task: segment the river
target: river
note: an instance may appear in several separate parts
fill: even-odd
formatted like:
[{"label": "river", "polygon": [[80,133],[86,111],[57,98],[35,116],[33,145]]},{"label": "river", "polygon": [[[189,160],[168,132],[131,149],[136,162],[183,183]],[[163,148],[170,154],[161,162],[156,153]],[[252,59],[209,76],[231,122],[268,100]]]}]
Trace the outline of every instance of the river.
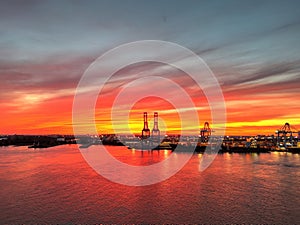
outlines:
[{"label": "river", "polygon": [[[194,154],[189,161],[177,174],[162,182],[151,185],[134,187],[114,183],[104,178],[97,173],[86,163],[76,145],[63,145],[45,149],[29,149],[25,147],[0,147],[0,218],[1,224],[63,224],[136,223],[140,224],[159,223],[200,223],[227,224],[237,223],[300,224],[300,155],[288,153],[234,154],[225,153],[218,155],[210,166],[202,172],[199,171],[199,165],[202,155]],[[161,161],[168,157],[172,153],[168,151],[154,152],[144,152],[129,150],[124,147],[110,146],[107,150],[118,159],[131,165],[147,165]]]}]

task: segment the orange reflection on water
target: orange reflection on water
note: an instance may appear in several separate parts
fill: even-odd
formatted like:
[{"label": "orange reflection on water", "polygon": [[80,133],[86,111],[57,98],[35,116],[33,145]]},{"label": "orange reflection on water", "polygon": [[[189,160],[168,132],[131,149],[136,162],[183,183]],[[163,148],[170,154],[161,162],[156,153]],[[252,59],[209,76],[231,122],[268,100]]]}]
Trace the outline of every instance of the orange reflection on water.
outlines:
[{"label": "orange reflection on water", "polygon": [[145,150],[131,149],[127,149],[127,147],[113,146],[104,146],[107,150],[115,159],[127,164],[132,165],[149,165],[160,162],[164,160],[169,157],[172,152],[169,150],[160,150],[162,151],[154,150]]}]

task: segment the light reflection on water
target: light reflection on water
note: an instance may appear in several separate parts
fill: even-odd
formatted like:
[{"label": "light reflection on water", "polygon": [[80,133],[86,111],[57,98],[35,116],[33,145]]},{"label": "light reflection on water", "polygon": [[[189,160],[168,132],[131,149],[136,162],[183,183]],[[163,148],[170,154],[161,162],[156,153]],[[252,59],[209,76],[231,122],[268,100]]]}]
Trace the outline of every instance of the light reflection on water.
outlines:
[{"label": "light reflection on water", "polygon": [[[153,151],[143,150],[129,149],[131,150],[121,147],[117,147],[123,149],[122,151],[116,151],[116,148],[110,146],[108,147],[107,145],[107,149],[111,155],[115,157],[118,160],[124,163],[131,165],[149,165],[154,164],[158,162],[160,162],[167,158],[172,152],[169,150],[163,150],[159,151],[155,150]],[[92,147],[96,148],[96,145]]]},{"label": "light reflection on water", "polygon": [[[219,154],[210,167],[203,172],[199,172],[199,165],[202,155],[194,155],[184,168],[174,176],[163,182],[153,185],[141,187],[130,187],[113,183],[100,176],[88,166],[75,145],[66,145],[46,149],[36,150],[25,147],[0,147],[0,180],[1,184],[0,195],[0,222],[6,224],[57,223],[61,224],[72,223],[92,224],[97,223],[278,223],[293,224],[300,223],[299,211],[300,207],[300,159],[298,154],[282,153],[260,154]],[[171,153],[167,151],[157,152],[143,152],[135,150],[128,150],[122,147],[109,147],[109,152],[120,161],[133,165],[148,165],[165,159]]]}]

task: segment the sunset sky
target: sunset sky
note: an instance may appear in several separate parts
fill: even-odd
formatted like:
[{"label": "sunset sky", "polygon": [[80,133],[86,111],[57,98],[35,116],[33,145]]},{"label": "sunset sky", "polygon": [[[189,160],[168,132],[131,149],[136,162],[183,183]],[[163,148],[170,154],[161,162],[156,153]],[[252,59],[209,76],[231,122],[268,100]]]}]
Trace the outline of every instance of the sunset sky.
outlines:
[{"label": "sunset sky", "polygon": [[[0,1],[0,107],[1,113],[0,124],[0,134],[51,134],[55,133],[72,134],[72,107],[74,94],[80,78],[91,63],[105,52],[119,45],[134,41],[145,40],[160,40],[173,42],[192,50],[205,61],[218,80],[224,95],[227,113],[226,135],[243,135],[272,134],[287,121],[300,130],[300,1],[175,1],[171,0],[155,1],[38,1],[27,1]],[[211,117],[206,98],[199,87],[183,72],[171,67],[156,63],[140,63],[122,69],[112,77],[100,94],[96,110],[96,122],[99,133],[111,133],[111,109],[115,96],[130,82],[145,74],[158,76],[163,74],[185,89],[195,104],[200,120],[200,125],[191,120],[191,126],[203,126],[205,121],[210,121]],[[148,111],[151,119],[154,111],[159,111],[160,122],[166,124],[168,133],[176,133],[180,126],[178,119],[178,113],[170,103],[162,99],[149,97],[137,102],[130,111],[129,127],[132,132],[139,132],[142,128],[142,112]],[[133,87],[138,96],[145,89],[157,84],[144,85]],[[119,126],[126,126],[129,121],[120,121]]]}]

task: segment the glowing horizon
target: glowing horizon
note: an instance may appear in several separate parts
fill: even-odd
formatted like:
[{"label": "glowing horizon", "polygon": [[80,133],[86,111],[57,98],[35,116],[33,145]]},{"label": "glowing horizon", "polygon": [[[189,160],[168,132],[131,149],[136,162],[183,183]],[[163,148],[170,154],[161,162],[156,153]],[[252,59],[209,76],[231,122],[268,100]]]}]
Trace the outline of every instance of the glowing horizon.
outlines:
[{"label": "glowing horizon", "polygon": [[[56,2],[49,1],[35,2],[1,2],[0,13],[0,74],[1,78],[0,89],[0,101],[1,119],[0,134],[72,134],[72,104],[78,82],[90,64],[99,56],[118,45],[139,40],[163,40],[177,43],[193,51],[206,62],[218,80],[224,95],[227,113],[226,135],[244,135],[271,134],[288,122],[300,131],[300,58],[299,2],[262,2],[255,4],[248,2],[238,3],[234,1],[218,2],[220,7],[215,7],[215,3],[172,1],[150,3],[146,1],[133,1],[127,1],[126,13],[121,4],[115,1],[103,2],[88,2],[84,5],[66,1]],[[134,133],[140,133],[143,127],[142,112],[147,111],[151,117],[154,111],[159,112],[160,122],[166,124],[168,134],[174,134],[181,129],[200,130],[206,121],[211,122],[211,112],[205,95],[195,82],[181,71],[158,63],[148,62],[128,66],[117,72],[101,91],[96,107],[96,124],[99,134],[114,133],[111,124],[111,110],[115,97],[125,85],[143,75],[156,76],[163,75],[184,88],[195,104],[195,108],[174,109],[167,101],[156,99],[145,99],[132,105],[129,121],[120,121],[119,128],[128,127]],[[200,122],[191,121],[187,127],[181,128],[176,110],[193,110],[197,110]],[[147,88],[158,83],[133,87],[137,95]],[[167,86],[162,85],[162,90],[167,90]],[[108,67],[115,62],[107,62]],[[131,57],[129,52],[125,57]]]}]

